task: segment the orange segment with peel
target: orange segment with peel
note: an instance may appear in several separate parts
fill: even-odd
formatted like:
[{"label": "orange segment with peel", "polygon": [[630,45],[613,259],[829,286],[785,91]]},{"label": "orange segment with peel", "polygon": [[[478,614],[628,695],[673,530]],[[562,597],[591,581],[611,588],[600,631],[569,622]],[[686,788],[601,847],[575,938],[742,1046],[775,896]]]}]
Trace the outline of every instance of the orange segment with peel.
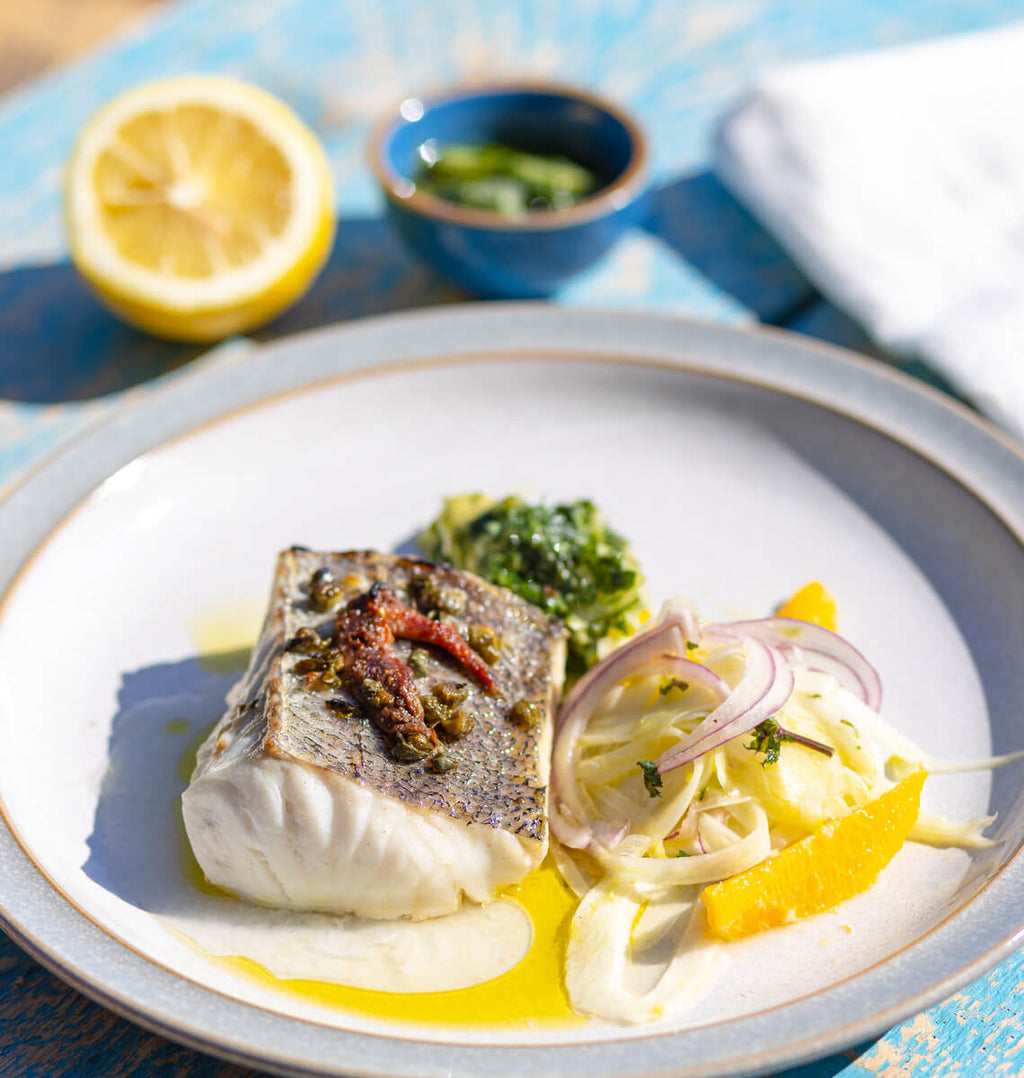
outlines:
[{"label": "orange segment with peel", "polygon": [[828,910],[870,887],[906,841],[919,813],[920,796],[926,773],[920,769],[883,794],[845,816],[826,822],[817,831],[750,869],[704,889],[702,893],[710,935],[729,940],[745,937],[767,928],[785,924]]},{"label": "orange segment with peel", "polygon": [[837,622],[836,617],[836,601],[820,582],[814,581],[797,590],[776,612],[777,616],[787,617],[809,622],[830,630],[835,631]]}]

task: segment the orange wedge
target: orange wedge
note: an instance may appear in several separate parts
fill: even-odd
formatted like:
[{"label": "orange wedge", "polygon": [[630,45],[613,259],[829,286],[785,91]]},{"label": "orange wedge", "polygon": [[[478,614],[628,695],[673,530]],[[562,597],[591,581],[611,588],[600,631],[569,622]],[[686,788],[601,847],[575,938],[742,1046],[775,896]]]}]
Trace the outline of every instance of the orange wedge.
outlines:
[{"label": "orange wedge", "polygon": [[836,630],[836,603],[833,597],[820,582],[815,581],[808,584],[792,595],[776,612],[777,616],[789,617],[813,623],[830,630]]},{"label": "orange wedge", "polygon": [[701,895],[706,911],[709,934],[725,939],[736,939],[827,910],[869,888],[904,843],[918,816],[921,789],[927,773],[920,769],[877,798],[845,816],[826,822],[814,833],[741,874],[705,888]]}]

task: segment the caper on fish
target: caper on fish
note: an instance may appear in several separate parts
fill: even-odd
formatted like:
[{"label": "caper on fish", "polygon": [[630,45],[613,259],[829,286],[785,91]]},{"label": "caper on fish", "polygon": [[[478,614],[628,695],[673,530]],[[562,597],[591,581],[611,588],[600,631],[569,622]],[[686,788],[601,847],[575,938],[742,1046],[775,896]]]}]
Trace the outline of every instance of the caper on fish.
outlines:
[{"label": "caper on fish", "polygon": [[411,574],[409,584],[410,592],[423,611],[434,616],[459,614],[465,607],[467,598],[465,591],[455,586],[443,584],[425,570],[420,570]]},{"label": "caper on fish", "polygon": [[524,727],[532,727],[538,724],[543,718],[545,709],[540,702],[529,700],[520,700],[514,703],[509,713],[510,720],[516,725]]},{"label": "caper on fish", "polygon": [[302,675],[324,672],[328,667],[328,662],[323,658],[315,656],[311,656],[297,661],[293,668],[293,674]]},{"label": "caper on fish", "polygon": [[468,628],[468,641],[471,647],[487,662],[492,665],[501,657],[501,638],[495,629],[483,623],[475,623]]},{"label": "caper on fish", "polygon": [[300,627],[286,646],[286,650],[306,654],[318,654],[329,647],[329,641],[324,639],[315,629]]},{"label": "caper on fish", "polygon": [[439,682],[433,686],[430,692],[420,696],[426,723],[432,727],[440,726],[449,736],[462,737],[471,730],[474,724],[472,717],[464,715],[456,709],[467,698],[469,691],[468,686],[457,682]]},{"label": "caper on fish", "polygon": [[416,676],[424,676],[430,671],[430,657],[426,649],[420,648],[413,648],[408,658],[407,663],[410,668]]},{"label": "caper on fish", "polygon": [[441,719],[440,725],[443,731],[450,737],[457,739],[467,736],[475,727],[476,721],[472,715],[463,710],[457,710]]},{"label": "caper on fish", "polygon": [[362,694],[370,705],[377,708],[382,708],[388,705],[392,699],[392,695],[379,680],[371,677],[365,677],[361,685]]},{"label": "caper on fish", "polygon": [[332,572],[324,566],[314,572],[311,579],[309,589],[309,601],[312,608],[320,613],[334,610],[341,606],[344,600],[344,590],[335,582]]},{"label": "caper on fish", "polygon": [[396,760],[403,762],[411,762],[422,759],[433,754],[436,746],[428,736],[417,730],[400,730],[396,736],[393,747],[393,752]]},{"label": "caper on fish", "polygon": [[446,681],[435,684],[432,689],[432,695],[445,705],[450,707],[463,702],[469,694],[469,686],[465,683],[453,681]]},{"label": "caper on fish", "polygon": [[430,764],[433,770],[439,774],[444,774],[453,770],[457,767],[457,760],[452,756],[442,751],[434,754],[430,760]]},{"label": "caper on fish", "polygon": [[327,707],[335,714],[346,719],[351,719],[359,717],[361,713],[358,707],[351,702],[342,698],[331,698],[326,701]]}]

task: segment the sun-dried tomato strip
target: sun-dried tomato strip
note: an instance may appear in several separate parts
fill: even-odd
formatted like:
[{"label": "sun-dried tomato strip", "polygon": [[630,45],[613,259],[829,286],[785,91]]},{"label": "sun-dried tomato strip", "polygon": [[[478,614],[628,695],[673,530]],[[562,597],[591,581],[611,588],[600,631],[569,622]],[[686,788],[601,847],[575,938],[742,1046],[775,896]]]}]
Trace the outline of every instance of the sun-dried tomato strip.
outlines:
[{"label": "sun-dried tomato strip", "polygon": [[496,686],[491,670],[450,625],[433,621],[399,600],[385,584],[377,583],[338,612],[335,623],[333,643],[339,656],[346,679],[352,690],[369,709],[400,759],[415,759],[430,755],[438,746],[437,734],[427,725],[412,671],[394,652],[392,646],[397,637],[435,645],[446,650],[478,679],[487,691],[494,694]]}]

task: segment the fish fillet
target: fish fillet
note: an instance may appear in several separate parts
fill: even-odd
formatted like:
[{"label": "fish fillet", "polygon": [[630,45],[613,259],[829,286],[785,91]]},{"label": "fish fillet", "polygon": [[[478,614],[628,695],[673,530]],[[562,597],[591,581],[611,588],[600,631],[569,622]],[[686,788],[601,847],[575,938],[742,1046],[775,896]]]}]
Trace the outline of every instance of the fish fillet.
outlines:
[{"label": "fish fillet", "polygon": [[[351,913],[370,918],[428,918],[453,912],[464,898],[484,903],[501,888],[519,881],[542,860],[547,848],[546,804],[552,711],[560,690],[565,651],[562,624],[507,591],[468,573],[407,558],[370,552],[318,553],[296,547],[279,555],[268,616],[245,675],[229,694],[226,713],[203,744],[182,803],[186,831],[199,864],[210,881],[249,900],[277,907]],[[400,629],[390,649],[421,700],[455,687],[460,727],[452,737],[434,725],[438,759],[396,760],[396,741],[357,680],[313,673],[302,642],[338,641],[344,612],[360,609],[378,592],[453,629],[490,660],[478,673],[443,647],[404,639]],[[330,582],[334,607],[327,611],[315,592],[317,578]]]}]

